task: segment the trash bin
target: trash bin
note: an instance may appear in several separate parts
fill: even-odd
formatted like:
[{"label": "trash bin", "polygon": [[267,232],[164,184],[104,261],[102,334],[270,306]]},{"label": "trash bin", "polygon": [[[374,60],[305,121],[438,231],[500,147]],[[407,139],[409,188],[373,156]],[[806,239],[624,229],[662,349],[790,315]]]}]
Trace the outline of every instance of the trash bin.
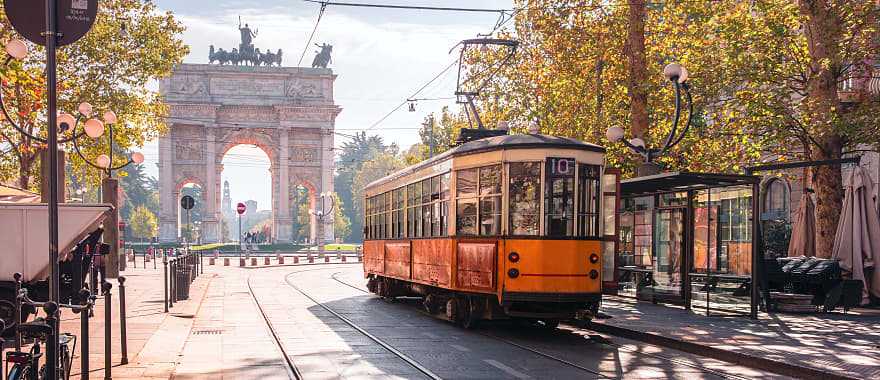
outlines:
[{"label": "trash bin", "polygon": [[180,265],[177,269],[177,276],[175,284],[176,289],[177,293],[177,300],[185,300],[189,298],[190,282],[190,277],[192,272],[192,268],[187,265]]}]

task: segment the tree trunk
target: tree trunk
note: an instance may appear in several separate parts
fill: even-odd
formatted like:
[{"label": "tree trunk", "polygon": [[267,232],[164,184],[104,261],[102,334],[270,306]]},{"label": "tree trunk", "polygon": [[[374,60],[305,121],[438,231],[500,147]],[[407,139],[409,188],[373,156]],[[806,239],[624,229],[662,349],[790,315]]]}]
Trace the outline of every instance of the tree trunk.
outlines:
[{"label": "tree trunk", "polygon": [[[836,128],[837,118],[841,106],[837,90],[837,79],[834,69],[841,67],[840,49],[839,42],[841,38],[841,21],[839,15],[835,14],[827,0],[799,0],[800,15],[809,50],[811,71],[807,87],[808,95],[804,102],[803,113],[809,124],[808,128],[817,147],[811,151],[811,158],[817,160],[838,159],[842,157],[843,139]],[[816,194],[816,241],[817,257],[830,257],[833,247],[839,217],[842,209],[843,189],[840,165],[816,167],[814,186]]]},{"label": "tree trunk", "polygon": [[32,168],[35,163],[37,155],[28,153],[22,153],[19,160],[20,164],[19,167],[19,171],[18,186],[25,190],[29,190],[32,176],[31,172]]},{"label": "tree trunk", "polygon": [[629,4],[628,21],[628,35],[625,47],[625,53],[629,66],[628,90],[630,99],[631,123],[631,132],[634,136],[647,141],[649,125],[647,106],[648,98],[646,83],[648,79],[646,64],[645,33],[645,24],[647,16],[646,0],[631,0]]}]

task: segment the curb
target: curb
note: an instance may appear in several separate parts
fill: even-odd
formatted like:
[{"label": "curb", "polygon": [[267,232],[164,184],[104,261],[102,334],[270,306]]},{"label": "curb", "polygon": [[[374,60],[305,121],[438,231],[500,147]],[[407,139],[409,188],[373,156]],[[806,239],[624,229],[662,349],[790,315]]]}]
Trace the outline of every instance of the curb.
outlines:
[{"label": "curb", "polygon": [[242,269],[252,270],[268,268],[286,267],[299,266],[307,266],[330,265],[343,265],[362,264],[362,262],[321,262],[309,263],[287,264],[263,265],[254,266],[238,267]]},{"label": "curb", "polygon": [[823,371],[814,368],[776,361],[757,356],[749,355],[676,339],[652,333],[624,328],[603,323],[590,322],[580,324],[585,328],[599,332],[644,342],[724,361],[743,366],[771,372],[790,377],[801,378],[839,380],[856,380],[857,378],[850,377]]}]

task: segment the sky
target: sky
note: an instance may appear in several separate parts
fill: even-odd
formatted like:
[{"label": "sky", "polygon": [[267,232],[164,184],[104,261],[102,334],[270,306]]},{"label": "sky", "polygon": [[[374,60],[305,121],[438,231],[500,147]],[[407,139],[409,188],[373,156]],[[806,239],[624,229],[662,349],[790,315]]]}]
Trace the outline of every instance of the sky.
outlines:
[{"label": "sky", "polygon": [[[460,41],[492,30],[498,18],[498,13],[449,12],[349,7],[328,5],[313,39],[313,43],[327,43],[334,46],[331,67],[338,77],[335,83],[335,101],[343,110],[336,120],[336,131],[351,134],[370,127],[458,58],[456,52],[449,53],[450,49]],[[259,32],[253,43],[257,47],[284,50],[284,66],[295,66],[315,25],[320,5],[299,0],[157,0],[158,8],[174,13],[187,29],[182,38],[191,51],[185,63],[207,63],[209,45],[230,49],[239,44],[238,18]],[[271,200],[268,157],[254,146],[238,146],[224,157],[222,179],[230,181],[233,202],[255,199],[263,210],[270,208]],[[445,104],[459,110],[452,99],[419,101],[414,112],[409,112],[408,106],[403,106],[367,133],[381,135],[387,143],[395,143],[404,148],[418,142],[418,127],[430,112],[438,112]],[[499,9],[511,9],[513,0],[347,0],[343,2]],[[416,97],[433,99],[452,97],[455,89],[456,71],[454,66]],[[149,174],[157,176],[158,144],[154,141],[144,147]],[[313,45],[306,52],[302,65],[309,65],[316,51]],[[345,143],[345,137],[336,135],[336,146]]]}]

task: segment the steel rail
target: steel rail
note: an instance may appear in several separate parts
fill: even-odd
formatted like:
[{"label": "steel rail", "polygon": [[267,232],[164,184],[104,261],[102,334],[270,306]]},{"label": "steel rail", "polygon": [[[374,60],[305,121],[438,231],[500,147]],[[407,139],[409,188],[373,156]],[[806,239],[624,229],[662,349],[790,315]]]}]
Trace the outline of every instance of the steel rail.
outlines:
[{"label": "steel rail", "polygon": [[299,370],[293,362],[283,345],[279,336],[273,325],[262,307],[253,290],[251,283],[251,276],[248,276],[247,283],[249,291],[262,316],[265,321],[276,344],[280,350],[291,373],[296,380],[303,380],[304,378]]},{"label": "steel rail", "polygon": [[[595,341],[598,343],[614,347],[635,354],[643,355],[696,369],[722,378],[731,379],[746,380],[750,379],[749,377],[733,375],[725,373],[706,367],[697,365],[681,360],[660,355],[643,352],[628,348],[622,345],[608,341]],[[476,332],[477,334],[494,339],[552,360],[598,375],[604,378],[613,378],[571,362],[528,346],[523,345],[501,337],[486,333]],[[333,280],[341,284],[367,294],[371,293],[359,287],[339,279],[337,275],[343,272],[335,272],[330,276]],[[565,325],[571,327],[576,331],[587,332],[595,332],[592,330],[566,323]],[[420,310],[419,311],[426,315],[430,315]]]},{"label": "steel rail", "polygon": [[[477,334],[484,336],[521,349],[554,361],[559,362],[584,371],[593,374],[600,376],[600,378],[610,379],[613,377],[609,377],[601,373],[579,365],[558,357],[540,351],[536,349],[513,342],[504,338],[485,333],[477,332]],[[336,272],[331,275],[332,279],[342,284],[367,294],[372,294],[362,289],[339,279],[336,276],[342,272]],[[425,314],[430,315],[420,310],[419,311]]]},{"label": "steel rail", "polygon": [[428,377],[436,380],[443,379],[441,377],[397,349],[375,336],[326,305],[311,296],[293,283],[290,279],[291,276],[301,272],[293,272],[285,275],[285,282],[294,289],[319,306],[362,334],[372,340]]}]

